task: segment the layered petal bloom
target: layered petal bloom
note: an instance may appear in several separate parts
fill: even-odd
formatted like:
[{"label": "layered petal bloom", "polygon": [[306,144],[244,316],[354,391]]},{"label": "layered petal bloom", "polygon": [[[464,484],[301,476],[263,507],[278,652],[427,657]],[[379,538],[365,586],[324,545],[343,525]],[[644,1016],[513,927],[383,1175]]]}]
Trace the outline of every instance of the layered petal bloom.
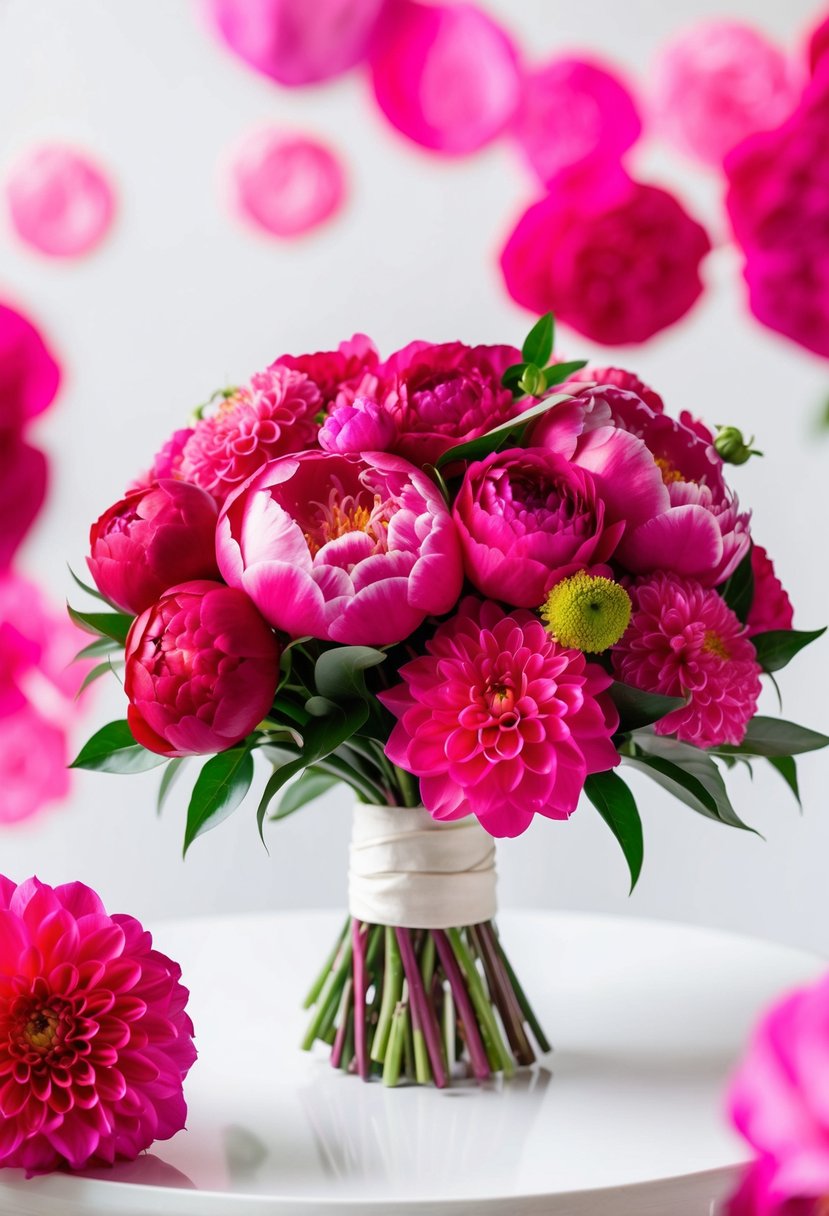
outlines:
[{"label": "layered petal bloom", "polygon": [[378,352],[372,341],[366,335],[357,333],[347,340],[340,342],[336,350],[317,352],[295,356],[287,354],[281,356],[275,361],[275,365],[291,368],[306,375],[316,386],[320,393],[323,407],[327,408],[335,404],[352,403],[358,395],[371,395],[377,385],[376,373],[380,362]]},{"label": "layered petal bloom", "polygon": [[19,885],[0,877],[0,1163],[34,1174],[63,1166],[75,1169],[133,1159],[156,1140],[168,1139],[184,1126],[186,1113],[182,1084],[196,1057],[192,1023],[185,1010],[189,994],[180,982],[181,968],[153,947],[151,935],[131,916],[108,914],[97,894],[79,882],[52,888],[33,878]]},{"label": "layered petal bloom", "polygon": [[574,812],[587,775],[615,767],[620,759],[611,739],[619,718],[606,692],[611,680],[600,666],[587,662],[582,652],[560,647],[532,613],[520,609],[507,614],[494,602],[468,597],[461,601],[457,614],[441,624],[426,645],[427,653],[400,668],[401,683],[378,697],[398,719],[385,749],[392,762],[419,777],[422,802],[436,820],[453,820],[473,813],[492,835],[514,837],[526,830],[536,813],[555,819],[566,819]]},{"label": "layered petal bloom", "polygon": [[497,452],[468,467],[452,511],[461,541],[467,577],[482,594],[522,608],[539,607],[550,587],[578,569],[608,561],[625,530],[624,521],[610,522],[590,473],[553,452],[538,447]]},{"label": "layered petal bloom", "polygon": [[124,611],[134,615],[144,611],[170,587],[183,581],[216,577],[218,573],[215,553],[216,503],[207,492],[187,482],[166,480],[130,494],[110,508],[93,524],[90,533],[90,553],[87,563],[97,587],[108,600]]},{"label": "layered petal bloom", "polygon": [[769,631],[786,630],[793,628],[793,608],[788,595],[775,573],[774,566],[765,549],[755,543],[751,552],[751,562],[754,579],[754,595],[746,623],[749,636]]},{"label": "layered petal bloom", "polygon": [[742,624],[718,593],[693,580],[660,573],[636,581],[629,589],[633,606],[629,627],[612,653],[613,669],[620,680],[644,691],[685,698],[687,703],[661,719],[653,728],[658,735],[671,735],[700,747],[742,743],[748,723],[755,713],[761,688],[760,670],[755,651]]},{"label": "layered petal bloom", "polygon": [[324,451],[345,454],[358,454],[370,451],[385,451],[390,449],[397,439],[398,431],[394,416],[382,406],[367,398],[357,396],[351,404],[345,403],[335,406],[319,431],[319,444]]},{"label": "layered petal bloom", "polygon": [[440,615],[452,609],[461,591],[462,565],[457,533],[444,501],[432,480],[399,457],[375,452],[362,459],[323,452],[307,452],[273,461],[229,500],[221,514],[217,532],[217,552],[221,573],[230,586],[244,588],[271,624],[295,637],[306,635],[347,644],[384,645],[404,640],[431,614]]},{"label": "layered petal bloom", "polygon": [[182,452],[180,475],[211,493],[220,503],[259,468],[273,458],[309,447],[315,442],[317,430],[315,418],[322,404],[321,394],[312,380],[303,373],[280,364],[274,364],[265,371],[254,375],[249,384],[224,400],[214,414],[204,417],[197,423]]},{"label": "layered petal bloom", "polygon": [[246,594],[213,581],[195,580],[173,588],[135,620],[126,642],[125,690],[129,699],[128,722],[136,740],[150,750],[169,757],[221,752],[241,741],[269,713],[278,682],[280,649],[277,639]]}]

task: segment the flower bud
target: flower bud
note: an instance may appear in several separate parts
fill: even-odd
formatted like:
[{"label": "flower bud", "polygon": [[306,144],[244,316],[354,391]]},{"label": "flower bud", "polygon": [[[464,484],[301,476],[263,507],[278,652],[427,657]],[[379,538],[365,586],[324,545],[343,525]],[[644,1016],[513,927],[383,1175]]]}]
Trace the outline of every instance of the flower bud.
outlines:
[{"label": "flower bud", "polygon": [[747,442],[738,428],[731,426],[719,427],[714,443],[714,447],[724,462],[742,466],[753,455],[763,456],[763,453],[751,447],[754,441],[754,435]]},{"label": "flower bud", "polygon": [[359,454],[370,451],[384,451],[389,449],[397,435],[397,425],[391,413],[380,405],[364,397],[357,396],[353,403],[337,405],[328,416],[319,433],[319,442],[324,451],[341,454]]},{"label": "flower bud", "polygon": [[519,384],[526,394],[533,397],[540,398],[543,396],[546,390],[546,380],[543,370],[532,364],[527,364],[520,379]]}]

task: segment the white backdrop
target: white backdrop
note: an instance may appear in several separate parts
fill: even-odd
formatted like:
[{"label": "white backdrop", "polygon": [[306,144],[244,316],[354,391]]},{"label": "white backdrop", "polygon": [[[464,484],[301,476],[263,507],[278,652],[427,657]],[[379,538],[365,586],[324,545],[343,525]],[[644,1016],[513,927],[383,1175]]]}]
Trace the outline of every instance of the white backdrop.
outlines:
[{"label": "white backdrop", "polygon": [[[0,0],[0,174],[19,150],[40,139],[65,138],[96,152],[115,175],[122,200],[118,224],[106,246],[86,261],[62,266],[25,251],[0,227],[0,297],[18,301],[46,326],[67,368],[65,391],[38,433],[54,460],[53,497],[25,553],[25,563],[60,598],[69,590],[65,561],[81,569],[87,527],[193,406],[218,386],[244,377],[282,352],[324,348],[357,329],[369,332],[386,352],[413,338],[519,341],[529,320],[502,291],[494,257],[513,216],[533,195],[533,186],[506,144],[463,162],[434,161],[395,136],[378,114],[360,74],[306,93],[282,91],[235,63],[204,31],[189,0]],[[817,755],[802,762],[803,818],[773,771],[734,781],[737,806],[767,840],[705,822],[633,775],[646,829],[646,863],[639,890],[628,900],[623,859],[602,821],[585,805],[568,825],[539,820],[525,836],[500,848],[501,898],[506,905],[571,907],[697,921],[829,950],[829,818],[826,803],[829,757]],[[19,879],[34,872],[49,882],[80,878],[100,889],[111,908],[150,918],[207,911],[343,903],[349,800],[338,794],[269,830],[269,856],[259,844],[251,805],[195,845],[185,864],[180,855],[184,808],[180,796],[158,821],[153,807],[157,773],[134,778],[81,774],[70,802],[17,829],[0,829],[0,870]],[[829,619],[826,566],[827,444],[813,433],[813,420],[827,386],[826,366],[758,327],[745,312],[736,253],[723,247],[706,264],[712,289],[687,321],[643,349],[616,354],[664,394],[673,412],[683,408],[754,431],[767,456],[733,473],[739,492],[755,509],[755,536],[768,547],[795,599],[800,627],[814,627]],[[261,240],[229,219],[221,194],[221,162],[241,136],[266,121],[327,136],[348,160],[350,208],[324,231],[289,245]],[[649,0],[494,0],[489,4],[535,52],[589,47],[619,60],[641,79],[658,45],[682,25],[715,14],[755,20],[791,45],[816,14],[815,0],[673,0],[670,5]],[[823,644],[782,675],[787,717],[829,730],[825,691],[829,645]],[[660,149],[647,149],[634,168],[673,183],[717,234],[717,181]],[[117,687],[90,714],[89,728],[124,712]],[[607,356],[567,333],[567,353]]]}]

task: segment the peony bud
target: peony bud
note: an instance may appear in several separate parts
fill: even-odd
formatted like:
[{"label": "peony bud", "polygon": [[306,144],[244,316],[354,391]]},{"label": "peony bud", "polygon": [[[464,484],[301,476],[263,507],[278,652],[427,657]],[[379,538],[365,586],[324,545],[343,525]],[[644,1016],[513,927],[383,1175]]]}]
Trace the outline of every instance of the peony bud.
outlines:
[{"label": "peony bud", "polygon": [[328,416],[319,433],[319,445],[326,451],[341,454],[358,454],[369,451],[386,451],[392,445],[397,435],[397,424],[389,411],[367,398],[358,396],[353,403],[336,406]]},{"label": "peony bud", "polygon": [[739,465],[745,464],[752,455],[763,456],[762,452],[751,447],[754,441],[754,435],[748,441],[744,440],[742,433],[738,428],[732,426],[718,427],[718,432],[714,442],[714,447],[724,462]]}]

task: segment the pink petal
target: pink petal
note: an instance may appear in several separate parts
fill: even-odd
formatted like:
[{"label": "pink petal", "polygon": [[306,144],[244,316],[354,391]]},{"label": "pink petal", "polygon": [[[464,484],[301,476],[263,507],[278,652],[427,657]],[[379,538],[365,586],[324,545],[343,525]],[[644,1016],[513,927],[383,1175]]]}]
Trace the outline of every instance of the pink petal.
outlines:
[{"label": "pink petal", "polygon": [[288,135],[276,130],[265,130],[250,137],[239,151],[232,171],[238,209],[242,217],[269,234],[285,238],[293,237],[317,227],[336,213],[343,203],[346,188],[343,168],[332,151],[317,140],[302,135]]},{"label": "pink petal", "polygon": [[715,517],[702,506],[686,505],[672,508],[641,525],[623,538],[617,556],[626,568],[636,573],[645,573],[655,570],[668,570],[674,573],[692,576],[704,575],[717,567],[722,556],[723,546],[721,533]]},{"label": "pink petal", "polygon": [[7,192],[12,223],[21,239],[40,252],[50,256],[73,257],[83,255],[99,244],[111,226],[115,208],[114,192],[102,171],[86,156],[67,147],[48,145],[30,151],[13,169],[7,183]]}]

